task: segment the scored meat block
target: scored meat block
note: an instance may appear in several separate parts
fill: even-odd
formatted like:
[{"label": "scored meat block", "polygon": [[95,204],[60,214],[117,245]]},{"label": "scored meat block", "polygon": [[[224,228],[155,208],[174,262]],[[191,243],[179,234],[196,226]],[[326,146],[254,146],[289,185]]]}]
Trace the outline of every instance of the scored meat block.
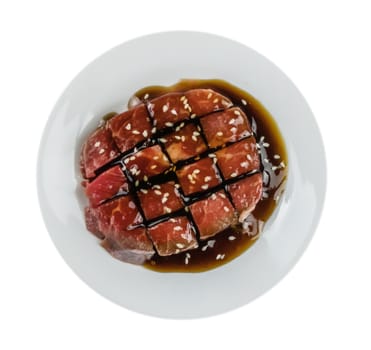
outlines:
[{"label": "scored meat block", "polygon": [[96,176],[95,171],[101,167],[106,164],[119,155],[118,149],[115,145],[111,136],[110,132],[103,127],[100,127],[91,134],[87,139],[83,145],[80,156],[80,169],[83,177],[88,178],[92,178]]},{"label": "scored meat block", "polygon": [[161,129],[165,127],[172,127],[176,123],[183,120],[188,119],[190,115],[190,108],[185,101],[184,95],[181,93],[171,93],[158,97],[150,101],[148,105],[148,108],[152,117],[154,121],[154,125],[157,129]]},{"label": "scored meat block", "polygon": [[89,202],[92,207],[96,207],[104,201],[114,196],[120,192],[128,192],[129,189],[127,180],[120,166],[115,166],[100,175],[95,179],[91,182],[87,184],[85,189],[85,193],[89,200]]},{"label": "scored meat block", "polygon": [[232,106],[232,102],[226,97],[210,89],[194,89],[186,92],[185,94],[187,101],[190,106],[192,115],[200,116],[217,111],[223,110],[228,108]]},{"label": "scored meat block", "polygon": [[106,127],[111,131],[114,141],[121,152],[127,151],[134,147],[135,145],[151,136],[151,124],[146,107],[142,104],[137,107],[115,116],[108,120]]},{"label": "scored meat block", "polygon": [[148,233],[154,244],[159,255],[164,256],[175,254],[198,247],[198,245],[193,228],[187,217],[181,217],[171,218],[168,220],[160,223],[148,229]]},{"label": "scored meat block", "polygon": [[156,145],[151,147],[146,148],[138,152],[134,155],[129,156],[123,161],[127,169],[131,176],[136,180],[142,180],[147,181],[149,177],[160,174],[169,168],[170,164],[168,159],[162,151],[160,146]]},{"label": "scored meat block", "polygon": [[[197,248],[201,241],[217,235],[229,227],[236,228],[248,217],[262,196],[262,176],[260,172],[260,159],[250,123],[244,112],[244,107],[234,107],[228,98],[210,89],[194,89],[183,92],[172,92],[150,100],[146,99],[125,112],[111,118],[89,136],[82,148],[80,161],[84,190],[89,203],[85,210],[85,221],[87,229],[102,240],[101,245],[117,259],[134,263],[141,264],[154,255],[167,256]],[[185,265],[189,262],[186,253]]]},{"label": "scored meat block", "polygon": [[176,172],[177,176],[182,188],[185,195],[188,195],[196,192],[200,192],[208,190],[218,185],[221,181],[216,168],[211,158],[205,158],[193,163],[185,166],[180,169]]},{"label": "scored meat block", "polygon": [[134,263],[142,263],[144,259],[150,258],[154,253],[153,247],[151,242],[147,236],[144,228],[138,227],[143,221],[142,217],[139,212],[131,196],[125,196],[104,204],[95,209],[90,208],[87,210],[86,223],[89,230],[94,231],[97,236],[105,238],[102,244],[114,257]]},{"label": "scored meat block", "polygon": [[190,124],[183,127],[178,131],[167,136],[164,140],[165,147],[167,152],[174,163],[178,162],[178,161],[187,159],[197,155],[205,151],[207,147],[200,135],[200,132],[196,126],[192,124]]},{"label": "scored meat block", "polygon": [[262,176],[259,172],[258,174],[253,175],[228,186],[228,189],[234,204],[239,214],[239,221],[243,222],[254,209],[256,205],[262,197],[262,190],[263,184],[262,180]]},{"label": "scored meat block", "polygon": [[259,156],[257,152],[256,146],[256,142],[254,137],[250,137],[250,138],[240,141],[234,144],[220,150],[216,152],[217,159],[217,163],[225,179],[233,178],[259,168],[260,162]]},{"label": "scored meat block", "polygon": [[246,116],[240,108],[232,108],[225,111],[214,113],[203,118],[200,121],[207,140],[210,147],[215,147],[220,146],[228,142],[234,142],[239,140],[252,134],[251,126]]},{"label": "scored meat block", "polygon": [[171,213],[182,208],[183,206],[179,193],[173,181],[167,183],[155,185],[148,189],[142,189],[138,192],[138,196],[145,216],[147,220],[150,220],[163,215]]},{"label": "scored meat block", "polygon": [[214,194],[203,200],[196,202],[190,206],[191,213],[200,233],[200,239],[204,240],[224,230],[236,222],[236,218],[234,209],[227,197],[224,191],[220,191]]}]

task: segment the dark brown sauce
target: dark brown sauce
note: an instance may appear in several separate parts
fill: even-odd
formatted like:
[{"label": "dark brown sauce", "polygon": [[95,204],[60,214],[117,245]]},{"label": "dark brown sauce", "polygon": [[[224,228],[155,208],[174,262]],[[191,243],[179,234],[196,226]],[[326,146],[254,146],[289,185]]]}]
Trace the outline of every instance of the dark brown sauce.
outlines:
[{"label": "dark brown sauce", "polygon": [[242,229],[230,228],[206,241],[202,241],[197,249],[167,257],[163,257],[156,254],[149,261],[144,264],[145,267],[158,272],[200,272],[212,269],[222,265],[238,256],[248,249],[258,238],[263,228],[264,224],[269,218],[277,205],[285,184],[287,173],[287,155],[284,141],[277,125],[273,118],[260,102],[248,93],[222,80],[183,80],[171,87],[156,86],[146,87],[134,94],[139,100],[150,99],[171,92],[183,92],[195,88],[210,88],[230,98],[234,105],[239,106],[246,114],[252,125],[257,142],[259,143],[264,185],[262,199],[248,219],[249,225],[248,233],[243,233]]}]

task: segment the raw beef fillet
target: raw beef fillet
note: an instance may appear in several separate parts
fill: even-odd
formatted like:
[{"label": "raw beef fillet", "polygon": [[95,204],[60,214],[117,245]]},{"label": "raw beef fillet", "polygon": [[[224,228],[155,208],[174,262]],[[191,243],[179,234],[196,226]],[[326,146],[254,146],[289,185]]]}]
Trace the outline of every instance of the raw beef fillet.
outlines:
[{"label": "raw beef fillet", "polygon": [[240,225],[254,209],[262,196],[262,177],[260,171],[260,159],[249,120],[241,108],[235,107],[228,98],[210,89],[193,89],[183,93],[175,92],[144,101],[130,110],[113,117],[89,136],[82,147],[80,160],[81,172],[84,178],[85,193],[90,203],[85,210],[86,228],[103,241],[102,246],[117,259],[140,265],[154,255],[167,256],[197,248],[200,242],[216,235],[229,227]]}]

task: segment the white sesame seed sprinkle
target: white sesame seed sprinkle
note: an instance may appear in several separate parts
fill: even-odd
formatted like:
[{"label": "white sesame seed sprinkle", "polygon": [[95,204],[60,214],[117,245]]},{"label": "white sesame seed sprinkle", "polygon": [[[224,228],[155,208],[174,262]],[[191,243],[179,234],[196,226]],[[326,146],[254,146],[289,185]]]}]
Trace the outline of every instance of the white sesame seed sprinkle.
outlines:
[{"label": "white sesame seed sprinkle", "polygon": [[142,133],[143,136],[146,137],[148,136],[148,131],[146,130],[145,129]]},{"label": "white sesame seed sprinkle", "polygon": [[235,123],[235,119],[233,117],[228,123],[229,125],[233,125]]},{"label": "white sesame seed sprinkle", "polygon": [[190,118],[192,119],[196,118],[196,114],[191,114]]},{"label": "white sesame seed sprinkle", "polygon": [[228,240],[232,241],[236,239],[236,237],[234,236],[230,236],[229,235]]},{"label": "white sesame seed sprinkle", "polygon": [[137,135],[141,134],[140,133],[138,130],[134,130],[133,129],[132,134]]},{"label": "white sesame seed sprinkle", "polygon": [[263,145],[263,147],[267,148],[268,146],[269,148],[270,144],[266,142],[265,142],[261,145]]},{"label": "white sesame seed sprinkle", "polygon": [[223,208],[225,212],[229,212],[231,210],[226,206],[223,207]]},{"label": "white sesame seed sprinkle", "polygon": [[148,177],[145,175],[144,174],[143,179],[144,181],[148,181]]},{"label": "white sesame seed sprinkle", "polygon": [[185,138],[186,139],[184,135],[181,136],[181,141],[184,142],[185,142]]},{"label": "white sesame seed sprinkle", "polygon": [[164,138],[160,138],[159,141],[162,143],[166,143],[167,141],[168,140]]},{"label": "white sesame seed sprinkle", "polygon": [[180,184],[177,183],[173,186],[178,189],[179,187],[180,189]]},{"label": "white sesame seed sprinkle", "polygon": [[158,165],[154,164],[150,166],[151,171],[152,170],[158,167],[156,166]]},{"label": "white sesame seed sprinkle", "polygon": [[236,127],[232,127],[231,129],[230,127],[230,131],[234,134],[237,132],[237,128]]},{"label": "white sesame seed sprinkle", "polygon": [[106,150],[102,148],[99,150],[99,154],[103,154],[105,151]]},{"label": "white sesame seed sprinkle", "polygon": [[158,184],[154,185],[151,187],[154,189],[161,189],[160,185],[156,185]]},{"label": "white sesame seed sprinkle", "polygon": [[182,231],[182,227],[180,226],[175,226],[174,229],[176,231]]},{"label": "white sesame seed sprinkle", "polygon": [[249,163],[246,161],[242,162],[240,164],[241,167],[246,168],[248,167]]},{"label": "white sesame seed sprinkle", "polygon": [[128,123],[125,127],[126,130],[131,130],[131,123]]},{"label": "white sesame seed sprinkle", "polygon": [[187,97],[183,95],[180,99],[180,101],[184,101],[186,98]]},{"label": "white sesame seed sprinkle", "polygon": [[98,148],[100,146],[101,142],[99,141],[97,141],[94,145],[94,147]]},{"label": "white sesame seed sprinkle", "polygon": [[193,131],[193,135],[195,136],[199,136],[201,134],[197,131]]},{"label": "white sesame seed sprinkle", "polygon": [[191,135],[193,136],[191,137],[193,141],[197,142],[197,137],[195,135]]},{"label": "white sesame seed sprinkle", "polygon": [[220,137],[223,136],[223,132],[220,131],[215,134]]},{"label": "white sesame seed sprinkle", "polygon": [[191,254],[190,253],[186,253],[186,256],[189,260],[191,258]]},{"label": "white sesame seed sprinkle", "polygon": [[282,161],[280,164],[281,167],[284,168],[285,168],[285,163]]},{"label": "white sesame seed sprinkle", "polygon": [[129,162],[129,158],[127,158],[124,160],[124,164],[128,164]]},{"label": "white sesame seed sprinkle", "polygon": [[212,93],[211,92],[207,95],[207,99],[210,99],[212,97]]},{"label": "white sesame seed sprinkle", "polygon": [[155,194],[161,196],[162,194],[162,192],[161,191],[156,189],[154,192]]},{"label": "white sesame seed sprinkle", "polygon": [[233,172],[233,174],[232,172],[230,176],[233,177],[237,177],[238,173],[237,175],[237,172]]},{"label": "white sesame seed sprinkle", "polygon": [[277,154],[276,154],[272,157],[275,159],[280,159],[280,156]]},{"label": "white sesame seed sprinkle", "polygon": [[171,112],[171,114],[176,115],[178,114],[176,110],[174,109],[172,109]]},{"label": "white sesame seed sprinkle", "polygon": [[226,197],[227,196],[223,193],[220,193],[219,196],[225,199]]},{"label": "white sesame seed sprinkle", "polygon": [[144,194],[147,194],[148,192],[148,190],[144,189],[139,190]]},{"label": "white sesame seed sprinkle", "polygon": [[171,122],[167,122],[166,121],[165,126],[170,127],[172,127],[174,124]]},{"label": "white sesame seed sprinkle", "polygon": [[220,99],[216,98],[213,100],[213,103],[217,103],[219,100]]},{"label": "white sesame seed sprinkle", "polygon": [[206,245],[201,248],[202,251],[206,251],[208,247],[208,245]]},{"label": "white sesame seed sprinkle", "polygon": [[179,135],[175,135],[174,138],[177,140],[181,140],[181,137]]},{"label": "white sesame seed sprinkle", "polygon": [[136,180],[135,183],[135,187],[138,187],[139,185],[139,180]]},{"label": "white sesame seed sprinkle", "polygon": [[240,116],[241,114],[239,110],[234,110],[234,114]]},{"label": "white sesame seed sprinkle", "polygon": [[200,170],[198,169],[194,169],[196,170],[193,170],[192,174],[199,174],[200,172]]},{"label": "white sesame seed sprinkle", "polygon": [[217,158],[213,158],[213,163],[216,164],[217,162]]},{"label": "white sesame seed sprinkle", "polygon": [[203,190],[207,190],[209,186],[208,184],[204,184],[206,185],[202,185],[201,187]]},{"label": "white sesame seed sprinkle", "polygon": [[144,99],[148,99],[149,95],[147,92],[144,96]]},{"label": "white sesame seed sprinkle", "polygon": [[168,198],[167,197],[164,197],[161,199],[161,203],[164,204],[167,202]]},{"label": "white sesame seed sprinkle", "polygon": [[208,157],[213,158],[217,157],[216,156],[216,154],[212,153],[208,154]]},{"label": "white sesame seed sprinkle", "polygon": [[211,199],[214,200],[218,197],[216,195],[214,192],[211,196]]},{"label": "white sesame seed sprinkle", "polygon": [[137,158],[135,156],[131,156],[129,159],[132,161],[133,161]]},{"label": "white sesame seed sprinkle", "polygon": [[156,127],[153,127],[151,131],[154,135],[155,134],[157,130]]},{"label": "white sesame seed sprinkle", "polygon": [[162,106],[162,110],[164,113],[168,111],[169,107],[167,104],[166,104]]},{"label": "white sesame seed sprinkle", "polygon": [[165,213],[171,213],[171,209],[168,207],[164,206],[164,209]]},{"label": "white sesame seed sprinkle", "polygon": [[213,248],[216,242],[216,240],[209,240],[207,243],[207,245],[211,248]]},{"label": "white sesame seed sprinkle", "polygon": [[249,161],[252,161],[252,158],[250,154],[247,154],[246,157]]},{"label": "white sesame seed sprinkle", "polygon": [[269,160],[266,158],[264,158],[263,161],[267,163],[269,163]]},{"label": "white sesame seed sprinkle", "polygon": [[247,101],[243,99],[241,99],[241,101],[243,105],[247,105]]},{"label": "white sesame seed sprinkle", "polygon": [[272,170],[274,171],[278,169],[280,167],[274,166],[272,166]]},{"label": "white sesame seed sprinkle", "polygon": [[212,177],[210,176],[206,176],[204,179],[205,182],[208,182],[212,180]]},{"label": "white sesame seed sprinkle", "polygon": [[176,246],[181,249],[185,247],[185,245],[181,243],[176,243]]}]

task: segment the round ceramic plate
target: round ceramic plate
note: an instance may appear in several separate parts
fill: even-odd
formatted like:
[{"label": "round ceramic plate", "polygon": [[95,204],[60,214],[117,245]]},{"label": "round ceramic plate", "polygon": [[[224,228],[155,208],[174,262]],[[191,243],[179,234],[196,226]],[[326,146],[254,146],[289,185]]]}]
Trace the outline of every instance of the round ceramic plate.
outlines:
[{"label": "round ceramic plate", "polygon": [[[326,167],[322,140],[312,112],[300,92],[281,70],[271,62],[253,50],[241,44],[219,36],[194,32],[167,32],[142,37],[125,43],[109,51],[91,63],[74,79],[61,96],[51,114],[40,145],[38,164],[38,189],[40,205],[47,228],[55,245],[66,262],[82,280],[103,296],[126,308],[146,314],[170,318],[191,318],[215,315],[245,305],[268,290],[287,274],[305,250],[313,234],[319,219],[324,199],[326,176]],[[285,140],[289,159],[288,183],[280,204],[266,225],[261,237],[252,247],[233,261],[213,270],[200,273],[160,273],[113,259],[99,244],[97,239],[86,230],[81,205],[81,192],[78,181],[78,156],[82,140],[97,124],[102,115],[108,112],[123,110],[132,93],[147,85],[171,85],[183,78],[209,79],[214,78],[223,79],[249,92],[263,104],[276,120]]]}]

